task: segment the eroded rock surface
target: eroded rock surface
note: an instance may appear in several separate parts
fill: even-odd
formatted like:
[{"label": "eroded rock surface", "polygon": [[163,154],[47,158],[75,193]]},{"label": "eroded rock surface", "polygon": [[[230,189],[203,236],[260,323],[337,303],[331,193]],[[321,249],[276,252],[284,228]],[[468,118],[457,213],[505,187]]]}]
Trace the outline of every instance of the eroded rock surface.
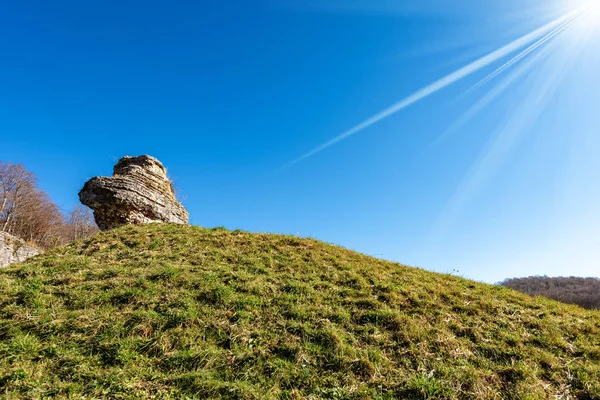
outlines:
[{"label": "eroded rock surface", "polygon": [[105,230],[128,224],[139,224],[155,222],[166,222],[184,224],[188,223],[188,214],[184,207],[177,201],[172,184],[167,176],[165,167],[156,158],[146,155],[135,157],[124,157],[114,166],[113,177],[95,177],[87,182],[79,193],[80,202],[94,210],[95,222],[101,230]]},{"label": "eroded rock surface", "polygon": [[0,232],[0,267],[5,267],[11,264],[21,262],[31,257],[42,253],[36,248],[28,245],[22,240],[5,232]]}]

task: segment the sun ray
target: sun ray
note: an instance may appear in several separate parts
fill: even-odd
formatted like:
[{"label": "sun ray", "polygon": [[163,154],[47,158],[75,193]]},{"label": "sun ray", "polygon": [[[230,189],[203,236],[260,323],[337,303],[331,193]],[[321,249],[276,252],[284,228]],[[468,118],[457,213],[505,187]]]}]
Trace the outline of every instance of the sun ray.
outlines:
[{"label": "sun ray", "polygon": [[581,15],[582,10],[578,9],[571,12],[523,36],[467,65],[459,69],[421,89],[393,105],[376,114],[337,136],[281,167],[277,171],[286,169],[326,149],[351,136],[356,134],[390,116],[431,95],[500,60],[550,32],[576,16]]},{"label": "sun ray", "polygon": [[570,56],[565,58],[563,54],[547,51],[545,57],[555,56],[542,64],[544,68],[537,73],[532,88],[518,106],[515,106],[514,113],[499,126],[492,135],[486,147],[482,150],[459,186],[436,221],[431,237],[430,246],[434,246],[435,242],[440,238],[464,208],[473,196],[504,161],[511,150],[524,134],[528,132],[537,120],[545,105],[552,97],[568,71],[576,60],[576,55],[583,50],[583,41],[570,50]]},{"label": "sun ray", "polygon": [[[555,43],[549,43],[547,42],[559,35],[571,26],[573,22],[573,21],[564,26],[558,31],[554,31],[552,37],[545,37],[544,43],[536,42],[537,46],[532,49],[529,46],[527,54],[523,55],[519,60],[530,54],[544,44],[548,43],[542,50],[528,58],[524,64],[514,70],[500,83],[487,93],[465,113],[442,134],[435,140],[434,145],[438,145],[459,130],[515,82],[524,75],[531,70],[532,67],[554,47]],[[508,67],[502,69],[502,71],[515,64],[516,61],[511,63]],[[499,75],[495,73],[494,77]]]},{"label": "sun ray", "polygon": [[574,16],[571,20],[565,22],[535,42],[524,50],[519,53],[514,57],[482,79],[464,92],[459,98],[465,97],[490,81],[537,49],[561,33],[570,26],[577,20],[578,16]]}]

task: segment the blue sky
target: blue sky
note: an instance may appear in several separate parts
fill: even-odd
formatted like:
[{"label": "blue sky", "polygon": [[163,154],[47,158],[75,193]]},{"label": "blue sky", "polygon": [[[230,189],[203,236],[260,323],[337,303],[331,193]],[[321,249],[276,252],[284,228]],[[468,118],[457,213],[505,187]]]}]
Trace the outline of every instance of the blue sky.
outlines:
[{"label": "blue sky", "polygon": [[122,1],[20,1],[0,5],[0,160],[21,163],[36,174],[43,189],[66,210],[78,202],[77,193],[85,181],[95,175],[110,175],[115,161],[123,155],[150,154],[160,159],[168,168],[194,224],[311,236],[386,259],[489,282],[533,274],[600,276],[600,25],[600,12],[581,0],[444,1],[329,0],[207,1],[198,2]]}]

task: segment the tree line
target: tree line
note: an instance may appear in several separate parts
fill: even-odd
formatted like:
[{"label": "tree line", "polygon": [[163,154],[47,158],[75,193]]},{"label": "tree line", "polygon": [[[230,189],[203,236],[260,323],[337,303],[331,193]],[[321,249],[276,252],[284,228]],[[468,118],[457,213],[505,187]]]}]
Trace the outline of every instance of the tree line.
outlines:
[{"label": "tree line", "polygon": [[92,235],[97,230],[91,210],[82,205],[77,205],[67,212],[63,212],[38,185],[35,175],[26,169],[23,165],[0,161],[0,230],[25,240],[42,249],[47,249],[65,244],[78,239]]},{"label": "tree line", "polygon": [[600,279],[596,278],[562,277],[552,278],[544,276],[533,276],[531,277],[507,279],[501,283],[502,286],[522,292],[533,296],[538,295],[546,297],[569,304],[575,304],[588,309],[600,309]]}]

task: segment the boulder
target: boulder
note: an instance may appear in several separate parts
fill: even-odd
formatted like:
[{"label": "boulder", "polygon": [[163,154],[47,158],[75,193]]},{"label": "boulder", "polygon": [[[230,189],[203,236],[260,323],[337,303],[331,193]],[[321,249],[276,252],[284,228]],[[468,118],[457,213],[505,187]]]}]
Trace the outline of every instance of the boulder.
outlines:
[{"label": "boulder", "polygon": [[156,222],[165,222],[183,224],[188,224],[188,213],[182,205],[177,201],[172,184],[167,176],[165,168],[160,161],[153,157],[146,155],[135,157],[124,156],[114,167],[113,177],[95,177],[85,183],[79,194],[80,201],[93,210],[96,223],[102,231],[129,224],[140,224]]},{"label": "boulder", "polygon": [[41,253],[41,251],[34,247],[28,245],[22,240],[5,232],[0,232],[0,267],[5,267],[13,263],[21,262],[31,257]]}]

